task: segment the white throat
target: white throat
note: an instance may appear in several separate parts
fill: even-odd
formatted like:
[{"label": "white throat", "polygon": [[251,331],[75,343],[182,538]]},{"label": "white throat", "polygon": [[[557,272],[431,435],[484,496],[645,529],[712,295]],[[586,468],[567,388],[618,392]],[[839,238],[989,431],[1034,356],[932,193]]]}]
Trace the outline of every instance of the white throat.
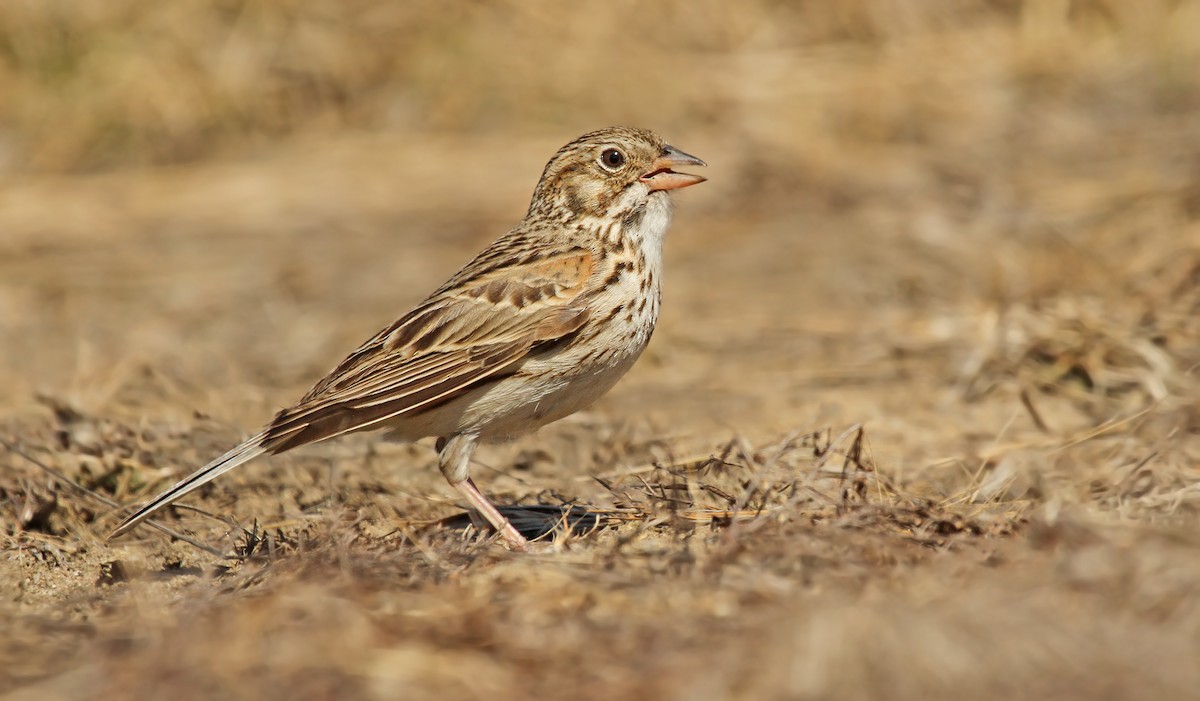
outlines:
[{"label": "white throat", "polygon": [[650,195],[646,207],[645,213],[638,226],[632,228],[630,232],[631,237],[638,241],[648,257],[652,257],[657,260],[661,259],[663,241],[672,219],[673,205],[670,197],[665,194]]},{"label": "white throat", "polygon": [[619,212],[629,212],[641,204],[640,215],[626,222],[622,232],[642,253],[651,267],[657,271],[661,264],[663,241],[672,219],[673,205],[671,198],[664,192],[649,193],[643,184],[636,187],[632,187],[611,207],[615,218],[620,218]]}]

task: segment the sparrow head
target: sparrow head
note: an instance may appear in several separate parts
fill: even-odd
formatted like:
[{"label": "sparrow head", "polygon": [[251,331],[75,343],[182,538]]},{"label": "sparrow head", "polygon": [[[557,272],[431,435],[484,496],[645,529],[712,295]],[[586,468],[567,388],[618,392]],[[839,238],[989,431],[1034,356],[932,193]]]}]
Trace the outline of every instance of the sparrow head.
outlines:
[{"label": "sparrow head", "polygon": [[657,135],[647,130],[624,127],[610,127],[583,135],[560,149],[546,166],[534,194],[529,215],[557,215],[568,218],[592,217],[606,218],[643,207],[654,198],[666,199],[669,191],[704,182],[707,178],[675,171],[681,167],[706,165],[702,160],[672,147]]}]

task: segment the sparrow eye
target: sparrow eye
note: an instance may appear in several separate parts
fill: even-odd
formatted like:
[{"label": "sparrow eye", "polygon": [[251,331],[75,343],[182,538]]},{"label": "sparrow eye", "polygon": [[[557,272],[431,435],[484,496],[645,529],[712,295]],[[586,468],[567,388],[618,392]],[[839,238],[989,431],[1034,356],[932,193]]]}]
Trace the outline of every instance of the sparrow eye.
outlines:
[{"label": "sparrow eye", "polygon": [[609,148],[602,152],[600,159],[601,164],[609,170],[614,170],[624,165],[626,161],[625,155],[620,150],[613,148]]}]

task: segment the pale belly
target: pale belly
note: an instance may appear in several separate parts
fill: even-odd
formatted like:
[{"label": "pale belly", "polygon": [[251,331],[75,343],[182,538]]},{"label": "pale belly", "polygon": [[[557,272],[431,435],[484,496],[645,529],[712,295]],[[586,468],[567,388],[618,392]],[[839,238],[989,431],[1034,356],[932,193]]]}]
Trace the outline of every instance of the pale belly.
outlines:
[{"label": "pale belly", "polygon": [[558,420],[589,406],[613,387],[616,383],[634,364],[644,348],[644,343],[628,355],[604,366],[581,370],[561,362],[564,371],[555,372],[553,368],[546,368],[547,361],[529,363],[528,374],[519,373],[476,388],[451,401],[419,414],[404,417],[388,425],[388,438],[393,440],[412,441],[431,436],[441,437],[465,433],[477,434],[485,441],[504,440],[529,433],[546,424]]}]

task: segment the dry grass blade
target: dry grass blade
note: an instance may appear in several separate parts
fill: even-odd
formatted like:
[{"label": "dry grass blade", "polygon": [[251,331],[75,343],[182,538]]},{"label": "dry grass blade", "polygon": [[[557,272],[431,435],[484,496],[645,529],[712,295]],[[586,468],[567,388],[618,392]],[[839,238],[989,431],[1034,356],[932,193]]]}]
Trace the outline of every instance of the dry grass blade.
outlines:
[{"label": "dry grass blade", "polygon": [[[122,508],[119,504],[78,484],[10,442],[0,439],[0,443],[10,452],[21,457],[56,479],[61,483],[70,487],[80,494],[116,510]],[[218,550],[152,520],[146,520],[147,525],[175,539],[188,544],[211,555],[225,559],[237,559],[236,555],[226,554]]]}]

